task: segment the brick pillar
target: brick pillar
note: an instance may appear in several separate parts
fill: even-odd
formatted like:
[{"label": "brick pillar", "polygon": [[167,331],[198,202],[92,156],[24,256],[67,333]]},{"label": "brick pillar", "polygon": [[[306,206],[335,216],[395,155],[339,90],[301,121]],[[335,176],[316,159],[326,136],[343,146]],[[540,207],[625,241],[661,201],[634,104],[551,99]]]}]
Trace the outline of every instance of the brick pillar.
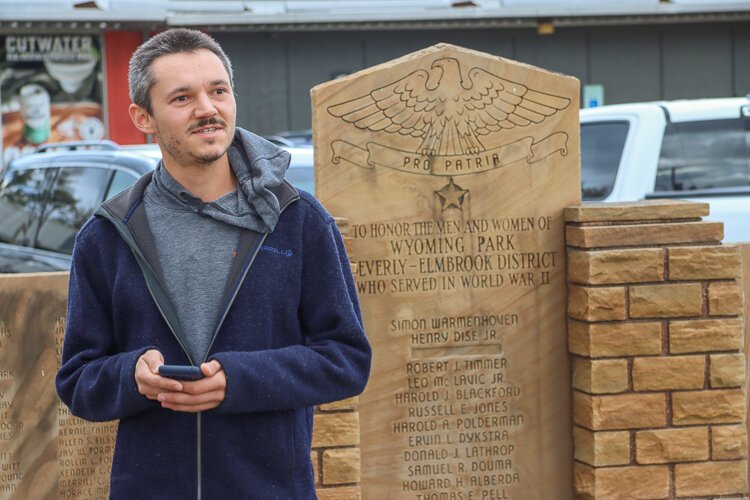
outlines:
[{"label": "brick pillar", "polygon": [[746,495],[748,491],[745,368],[743,348],[743,301],[740,252],[737,246],[722,245],[723,224],[701,221],[708,213],[708,204],[673,201],[654,201],[625,204],[591,204],[566,209],[568,257],[568,333],[572,364],[575,460],[574,485],[577,498],[594,499],[634,498],[664,499]]},{"label": "brick pillar", "polygon": [[[311,456],[316,478],[316,490],[319,500],[357,500],[361,498],[360,485],[360,433],[358,403],[358,397],[319,406],[315,409]],[[350,238],[348,237],[349,227],[347,219],[336,218],[336,222],[344,238],[348,253],[351,258]]]}]

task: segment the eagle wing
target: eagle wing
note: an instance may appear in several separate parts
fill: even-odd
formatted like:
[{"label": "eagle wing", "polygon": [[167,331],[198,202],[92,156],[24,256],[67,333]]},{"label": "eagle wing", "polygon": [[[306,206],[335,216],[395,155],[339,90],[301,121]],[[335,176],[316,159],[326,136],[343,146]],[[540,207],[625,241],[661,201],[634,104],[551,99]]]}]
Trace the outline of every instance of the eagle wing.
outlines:
[{"label": "eagle wing", "polygon": [[427,88],[429,73],[424,70],[416,70],[399,80],[376,89],[367,94],[355,99],[331,106],[327,109],[331,115],[339,117],[361,129],[376,131],[394,132],[415,137],[423,137],[425,132],[436,118],[434,110],[438,98],[435,92]]},{"label": "eagle wing", "polygon": [[499,130],[540,123],[548,117],[565,108],[570,104],[570,99],[536,91],[521,84],[504,79],[477,67],[470,69],[469,76],[470,80],[473,84],[471,89],[463,95],[464,118],[470,122],[472,130],[479,135],[486,135]]}]

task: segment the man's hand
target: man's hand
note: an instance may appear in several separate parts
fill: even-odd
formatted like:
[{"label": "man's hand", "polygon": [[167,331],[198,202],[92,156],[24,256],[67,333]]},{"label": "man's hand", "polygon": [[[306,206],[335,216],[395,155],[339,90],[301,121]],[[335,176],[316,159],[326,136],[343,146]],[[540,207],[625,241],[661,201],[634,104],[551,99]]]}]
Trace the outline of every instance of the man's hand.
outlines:
[{"label": "man's hand", "polygon": [[152,349],[147,351],[138,359],[135,369],[135,378],[139,393],[152,400],[158,400],[159,394],[168,391],[181,391],[183,388],[182,384],[178,381],[160,376],[158,372],[158,367],[164,364],[164,360],[162,354],[157,350]]},{"label": "man's hand", "polygon": [[178,390],[173,389],[160,392],[157,397],[163,407],[176,411],[191,412],[205,411],[216,407],[224,400],[226,388],[226,377],[223,369],[218,361],[213,360],[200,366],[204,378],[196,381],[185,381],[181,383],[182,388]]}]

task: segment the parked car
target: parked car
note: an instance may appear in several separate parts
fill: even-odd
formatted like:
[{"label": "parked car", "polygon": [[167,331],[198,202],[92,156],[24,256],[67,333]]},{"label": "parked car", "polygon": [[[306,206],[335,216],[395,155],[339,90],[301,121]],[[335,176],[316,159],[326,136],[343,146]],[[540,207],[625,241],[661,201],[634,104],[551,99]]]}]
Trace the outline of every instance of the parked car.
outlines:
[{"label": "parked car", "polygon": [[304,129],[306,130],[284,131],[269,136],[265,136],[266,139],[280,146],[293,147],[304,147],[313,145],[312,130],[310,129]]},{"label": "parked car", "polygon": [[750,101],[745,98],[723,98],[623,104],[581,110],[581,124],[582,192],[584,201],[634,201],[651,198],[676,198],[710,203],[709,219],[724,222],[726,242],[750,241]]},{"label": "parked car", "polygon": [[[39,272],[69,270],[76,233],[102,202],[133,184],[140,176],[154,169],[161,157],[160,149],[155,145],[120,146],[109,141],[50,144],[42,146],[36,152],[16,159],[3,172],[0,181],[0,273]],[[313,191],[312,148],[287,148],[292,154],[292,161],[287,178],[300,188]]]}]

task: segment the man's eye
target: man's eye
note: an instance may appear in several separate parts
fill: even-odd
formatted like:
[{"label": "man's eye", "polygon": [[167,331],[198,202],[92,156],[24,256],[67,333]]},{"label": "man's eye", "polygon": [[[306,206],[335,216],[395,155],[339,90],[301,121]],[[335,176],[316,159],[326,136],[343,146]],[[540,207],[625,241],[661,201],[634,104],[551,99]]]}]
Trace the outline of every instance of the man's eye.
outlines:
[{"label": "man's eye", "polygon": [[220,94],[218,95],[225,94],[228,92],[227,89],[221,88],[217,89],[216,89],[215,93]]},{"label": "man's eye", "polygon": [[174,101],[181,102],[183,102],[187,101],[188,97],[189,96],[182,95],[174,98]]}]

